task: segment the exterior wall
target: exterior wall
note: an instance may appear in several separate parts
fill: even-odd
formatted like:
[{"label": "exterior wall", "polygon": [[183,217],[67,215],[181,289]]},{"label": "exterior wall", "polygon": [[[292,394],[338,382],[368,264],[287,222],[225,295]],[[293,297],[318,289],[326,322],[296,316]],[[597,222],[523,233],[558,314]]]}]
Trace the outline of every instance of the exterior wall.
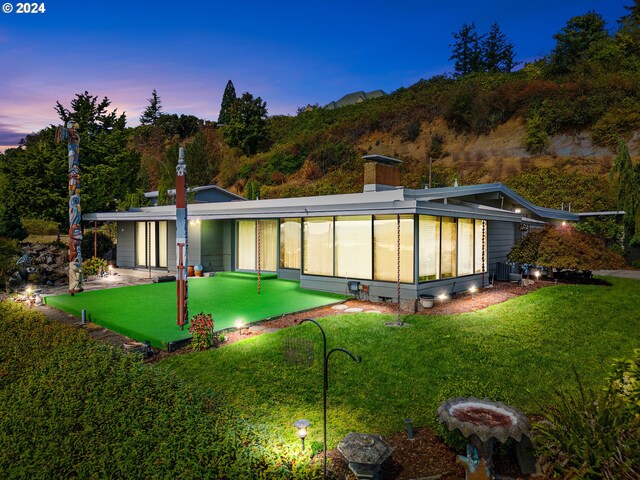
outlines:
[{"label": "exterior wall", "polygon": [[510,252],[516,241],[520,239],[519,224],[509,222],[489,221],[487,231],[487,243],[488,255],[487,272],[495,271],[497,262],[501,262],[506,261],[506,255]]},{"label": "exterior wall", "polygon": [[231,271],[236,269],[236,228],[234,220],[224,220],[222,224],[222,246],[223,250],[222,263],[222,271]]},{"label": "exterior wall", "polygon": [[283,279],[290,280],[300,281],[301,275],[300,270],[288,269],[282,269],[278,268],[277,273],[278,277]]},{"label": "exterior wall", "polygon": [[201,223],[192,223],[192,221],[188,221],[188,261],[189,265],[193,265],[202,264],[201,253]]},{"label": "exterior wall", "polygon": [[118,222],[117,227],[117,263],[119,267],[130,268],[135,267],[135,222]]},{"label": "exterior wall", "polygon": [[201,261],[204,271],[209,272],[223,271],[225,263],[224,259],[225,255],[224,246],[224,221],[209,220],[211,221],[202,221],[200,226],[201,232]]}]

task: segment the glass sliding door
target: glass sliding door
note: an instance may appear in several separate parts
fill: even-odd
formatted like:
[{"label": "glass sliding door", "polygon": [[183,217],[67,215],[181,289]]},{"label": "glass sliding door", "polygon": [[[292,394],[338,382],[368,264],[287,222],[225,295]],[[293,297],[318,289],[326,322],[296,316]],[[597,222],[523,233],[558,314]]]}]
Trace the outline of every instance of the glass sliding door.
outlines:
[{"label": "glass sliding door", "polygon": [[372,279],[372,216],[344,216],[335,218],[335,246],[336,276],[348,278]]},{"label": "glass sliding door", "polygon": [[278,220],[259,220],[258,222],[260,238],[259,246],[260,250],[260,269],[266,271],[277,271],[277,242]]},{"label": "glass sliding door", "polygon": [[466,218],[458,218],[458,245],[457,252],[458,256],[457,263],[458,271],[457,276],[469,275],[474,273],[474,220]]},{"label": "glass sliding door", "polygon": [[440,279],[440,217],[420,215],[419,220],[419,281],[422,282]]},{"label": "glass sliding door", "polygon": [[[384,281],[397,281],[398,259],[398,242],[397,215],[375,215],[374,220],[374,279]],[[414,279],[414,220],[412,215],[400,215],[400,281],[404,283],[413,283]]]},{"label": "glass sliding door", "polygon": [[136,249],[136,266],[143,267],[167,267],[167,221],[136,222],[136,237],[135,241]]},{"label": "glass sliding door", "polygon": [[253,220],[240,220],[237,222],[238,228],[237,251],[237,268],[243,270],[256,270],[256,222]]},{"label": "glass sliding door", "polygon": [[287,269],[300,269],[301,251],[301,219],[297,218],[286,218],[281,220],[280,229],[280,267]]},{"label": "glass sliding door", "polygon": [[455,277],[457,273],[456,264],[457,257],[456,250],[457,224],[457,218],[442,217],[441,230],[441,278],[448,278]]},{"label": "glass sliding door", "polygon": [[304,219],[303,263],[303,273],[306,274],[330,276],[334,276],[334,261],[333,257],[334,251],[333,217],[318,217]]}]

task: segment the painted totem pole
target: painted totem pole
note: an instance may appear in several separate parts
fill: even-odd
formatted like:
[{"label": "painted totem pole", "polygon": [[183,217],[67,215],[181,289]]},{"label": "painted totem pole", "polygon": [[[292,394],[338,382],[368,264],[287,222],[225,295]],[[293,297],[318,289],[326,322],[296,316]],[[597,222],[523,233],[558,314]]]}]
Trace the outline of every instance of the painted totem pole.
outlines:
[{"label": "painted totem pole", "polygon": [[68,121],[66,126],[58,126],[56,133],[56,142],[59,143],[64,140],[68,140],[68,164],[69,186],[69,278],[69,293],[72,295],[83,291],[82,266],[82,256],[81,245],[83,236],[81,227],[80,182],[79,147],[79,136],[77,132],[79,125],[73,121]]},{"label": "painted totem pole", "polygon": [[180,146],[179,153],[179,158],[176,170],[176,240],[177,280],[177,323],[182,331],[188,322],[188,273],[187,269],[188,261],[188,234],[187,211],[187,169],[184,157],[184,149]]}]

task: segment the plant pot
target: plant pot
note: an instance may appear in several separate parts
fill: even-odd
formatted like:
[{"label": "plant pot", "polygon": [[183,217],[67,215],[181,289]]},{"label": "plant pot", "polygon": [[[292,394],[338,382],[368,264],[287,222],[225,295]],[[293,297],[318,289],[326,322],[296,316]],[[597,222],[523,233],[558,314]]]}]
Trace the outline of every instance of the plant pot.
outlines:
[{"label": "plant pot", "polygon": [[195,275],[194,271],[194,267],[193,265],[189,265],[188,268],[188,277],[193,277]]},{"label": "plant pot", "polygon": [[431,295],[420,295],[419,297],[420,303],[423,308],[432,308],[434,304],[435,297]]},{"label": "plant pot", "polygon": [[195,276],[198,277],[202,277],[203,273],[203,269],[202,265],[195,265],[194,270]]}]

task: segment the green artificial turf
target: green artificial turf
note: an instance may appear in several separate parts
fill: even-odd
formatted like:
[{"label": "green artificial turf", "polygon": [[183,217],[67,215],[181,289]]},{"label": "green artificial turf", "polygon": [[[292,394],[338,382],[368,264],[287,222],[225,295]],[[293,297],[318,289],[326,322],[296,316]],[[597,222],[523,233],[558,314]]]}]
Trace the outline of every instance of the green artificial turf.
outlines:
[{"label": "green artificial turf", "polygon": [[[385,435],[404,430],[405,418],[412,418],[417,426],[436,426],[436,411],[440,402],[451,397],[473,395],[505,401],[531,413],[539,413],[554,400],[554,389],[576,388],[573,367],[577,369],[585,386],[594,390],[602,388],[612,358],[630,356],[634,348],[640,348],[640,281],[608,278],[613,286],[552,286],[473,313],[445,316],[407,316],[404,320],[410,325],[403,328],[386,327],[384,323],[394,317],[372,314],[341,315],[318,319],[326,331],[329,349],[343,347],[363,357],[359,365],[340,352],[331,356],[329,369],[328,418],[329,449],[351,430]],[[322,440],[322,384],[321,335],[316,326],[307,323],[205,352],[169,357],[158,365],[178,374],[194,386],[215,389],[224,400],[252,422],[261,423],[295,441],[293,422],[300,418],[311,420],[308,442]],[[306,339],[314,344],[315,362],[311,367],[285,362],[282,348],[287,337]]]},{"label": "green artificial turf", "polygon": [[[170,282],[82,292],[74,296],[66,295],[46,297],[46,304],[79,316],[82,309],[86,309],[91,321],[119,333],[140,341],[148,341],[155,347],[165,349],[168,343],[190,337],[186,328],[182,332],[176,324],[176,282]],[[257,277],[248,275],[193,278],[189,280],[189,315],[192,316],[202,311],[213,315],[216,331],[233,327],[239,318],[246,324],[274,316],[318,307],[343,300],[345,296],[301,289],[298,282],[269,278],[261,282],[261,294],[257,293]]]}]

